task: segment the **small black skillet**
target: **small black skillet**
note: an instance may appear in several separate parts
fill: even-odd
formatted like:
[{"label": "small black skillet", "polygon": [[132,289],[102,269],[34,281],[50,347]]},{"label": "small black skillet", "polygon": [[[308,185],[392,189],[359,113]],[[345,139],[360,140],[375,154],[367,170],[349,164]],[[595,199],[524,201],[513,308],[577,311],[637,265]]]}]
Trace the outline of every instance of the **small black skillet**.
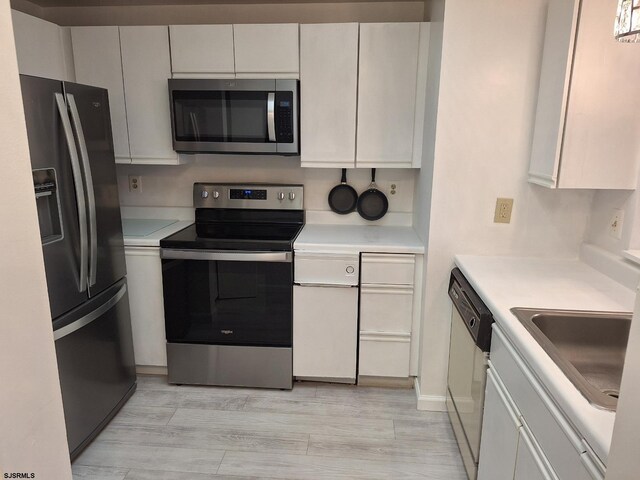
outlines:
[{"label": "small black skillet", "polygon": [[328,202],[330,207],[333,212],[343,215],[353,212],[356,208],[358,201],[358,195],[355,189],[351,186],[347,184],[346,173],[346,169],[342,169],[342,174],[341,183],[332,188],[328,197]]},{"label": "small black skillet", "polygon": [[376,187],[375,178],[376,169],[372,167],[372,181],[367,190],[360,195],[357,201],[357,210],[361,217],[367,220],[372,221],[378,220],[386,214],[388,209],[388,200],[385,194]]}]

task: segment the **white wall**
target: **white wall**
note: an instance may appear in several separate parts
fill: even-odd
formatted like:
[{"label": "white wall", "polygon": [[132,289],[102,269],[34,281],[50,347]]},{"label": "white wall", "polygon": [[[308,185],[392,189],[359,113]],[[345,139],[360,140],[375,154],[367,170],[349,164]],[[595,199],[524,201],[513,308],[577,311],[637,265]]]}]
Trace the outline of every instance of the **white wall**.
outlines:
[{"label": "white wall", "polygon": [[[450,309],[447,292],[449,274],[455,254],[506,255],[576,257],[585,232],[593,192],[582,191],[554,191],[528,184],[527,178],[546,15],[546,0],[483,1],[446,0],[440,86],[433,174],[432,207],[428,230],[425,284],[425,303],[422,333],[420,377],[421,408],[441,408],[446,386]],[[496,197],[514,197],[514,209],[511,224],[493,224]]]},{"label": "white wall", "polygon": [[3,226],[0,230],[0,349],[0,433],[0,474],[19,472],[35,473],[35,478],[70,479],[71,474],[50,314],[29,157],[9,4],[8,0],[0,0],[0,102],[0,143],[2,147],[2,171],[0,190],[0,219]]},{"label": "white wall", "polygon": [[[144,206],[193,207],[192,195],[194,182],[269,183],[298,183],[305,185],[305,210],[310,211],[329,211],[327,196],[332,187],[340,183],[341,169],[315,169],[301,168],[299,157],[216,155],[196,155],[194,163],[178,166],[118,165],[118,179],[121,204],[125,206]],[[387,194],[390,213],[406,213],[410,222],[413,203],[415,169],[377,169],[376,182],[379,188]],[[359,192],[365,191],[370,182],[370,169],[349,169],[347,174],[349,183]],[[128,175],[142,175],[142,193],[128,192]],[[335,215],[336,221],[360,221],[357,212],[345,216]],[[396,194],[390,194],[392,184],[397,185]]]}]

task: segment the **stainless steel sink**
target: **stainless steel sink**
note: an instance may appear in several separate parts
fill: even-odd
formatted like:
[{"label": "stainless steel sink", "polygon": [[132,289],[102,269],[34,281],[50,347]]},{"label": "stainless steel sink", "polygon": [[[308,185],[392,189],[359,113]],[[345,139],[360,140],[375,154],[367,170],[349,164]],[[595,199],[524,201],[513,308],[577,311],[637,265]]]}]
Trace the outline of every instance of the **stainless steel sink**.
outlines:
[{"label": "stainless steel sink", "polygon": [[616,410],[632,314],[625,313],[514,308],[510,310],[520,321],[575,386],[593,405],[608,410]]}]

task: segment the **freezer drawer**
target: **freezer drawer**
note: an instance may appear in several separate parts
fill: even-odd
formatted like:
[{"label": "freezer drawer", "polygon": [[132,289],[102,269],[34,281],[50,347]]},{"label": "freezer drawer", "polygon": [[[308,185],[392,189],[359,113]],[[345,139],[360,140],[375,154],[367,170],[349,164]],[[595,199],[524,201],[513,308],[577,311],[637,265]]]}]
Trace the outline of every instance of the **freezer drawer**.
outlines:
[{"label": "freezer drawer", "polygon": [[135,389],[136,379],[127,290],[124,279],[85,304],[54,322],[54,335],[69,448],[72,459],[91,441],[115,414]]}]

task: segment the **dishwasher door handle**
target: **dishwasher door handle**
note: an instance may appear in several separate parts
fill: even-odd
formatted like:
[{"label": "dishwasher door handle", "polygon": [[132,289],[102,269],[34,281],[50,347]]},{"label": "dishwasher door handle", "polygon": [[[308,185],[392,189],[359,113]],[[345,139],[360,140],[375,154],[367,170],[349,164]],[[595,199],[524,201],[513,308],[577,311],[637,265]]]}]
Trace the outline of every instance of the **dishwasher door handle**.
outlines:
[{"label": "dishwasher door handle", "polygon": [[338,284],[316,283],[295,283],[296,286],[307,287],[319,287],[340,288],[357,288],[358,286],[359,285]]}]

